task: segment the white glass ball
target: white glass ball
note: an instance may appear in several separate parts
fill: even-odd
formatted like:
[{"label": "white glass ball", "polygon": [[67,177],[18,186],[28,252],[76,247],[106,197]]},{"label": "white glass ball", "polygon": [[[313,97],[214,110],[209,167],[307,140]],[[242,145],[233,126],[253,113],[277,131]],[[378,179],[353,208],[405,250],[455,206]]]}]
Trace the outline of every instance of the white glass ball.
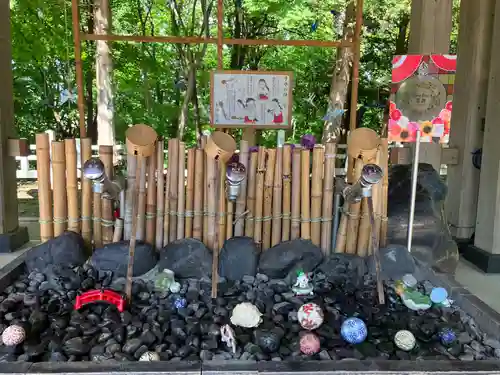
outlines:
[{"label": "white glass ball", "polygon": [[323,322],[324,318],[323,312],[317,304],[313,303],[306,303],[300,307],[297,314],[298,322],[304,329],[309,330],[313,330],[319,328]]},{"label": "white glass ball", "polygon": [[394,341],[397,347],[402,350],[405,351],[410,351],[414,348],[416,344],[416,340],[414,336],[411,331],[405,330],[401,330],[396,333],[394,337]]},{"label": "white glass ball", "polygon": [[4,330],[2,334],[2,342],[3,342],[5,346],[15,346],[20,344],[24,341],[26,337],[26,333],[23,327],[22,327],[18,325],[11,325]]},{"label": "white glass ball", "polygon": [[160,361],[160,357],[158,353],[153,351],[149,351],[144,353],[140,356],[139,361]]}]

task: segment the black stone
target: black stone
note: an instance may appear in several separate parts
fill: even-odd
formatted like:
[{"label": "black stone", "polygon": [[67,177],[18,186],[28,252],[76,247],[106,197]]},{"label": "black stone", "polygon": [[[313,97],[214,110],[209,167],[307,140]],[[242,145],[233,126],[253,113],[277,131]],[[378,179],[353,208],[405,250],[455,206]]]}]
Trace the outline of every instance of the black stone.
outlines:
[{"label": "black stone", "polygon": [[260,251],[251,237],[234,237],[225,241],[219,256],[219,275],[229,280],[240,280],[245,276],[255,276],[259,260]]},{"label": "black stone", "polygon": [[160,259],[158,265],[160,269],[168,269],[173,270],[177,278],[191,278],[200,279],[211,275],[212,256],[210,251],[202,242],[191,238],[171,242],[160,250]]}]

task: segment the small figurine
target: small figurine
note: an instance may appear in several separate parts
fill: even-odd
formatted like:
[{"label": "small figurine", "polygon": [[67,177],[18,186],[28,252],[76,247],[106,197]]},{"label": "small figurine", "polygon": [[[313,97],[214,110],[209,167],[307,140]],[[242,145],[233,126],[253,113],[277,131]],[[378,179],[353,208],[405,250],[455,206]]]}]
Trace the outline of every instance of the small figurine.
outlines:
[{"label": "small figurine", "polygon": [[247,328],[253,328],[258,326],[262,321],[262,314],[254,304],[247,302],[242,302],[234,307],[231,316],[230,320],[233,325],[242,327]]},{"label": "small figurine", "polygon": [[312,355],[318,353],[320,350],[320,341],[318,337],[313,333],[306,333],[301,337],[300,342],[300,351],[303,353],[307,355]]},{"label": "small figurine", "polygon": [[405,351],[410,351],[414,348],[416,344],[416,340],[414,336],[411,331],[405,330],[401,330],[396,333],[394,337],[394,341],[397,347],[402,350]]},{"label": "small figurine", "polygon": [[355,317],[346,319],[341,326],[341,335],[344,340],[351,344],[359,344],[363,342],[366,338],[368,333],[367,331],[367,327],[363,320]]},{"label": "small figurine", "polygon": [[159,290],[164,291],[168,290],[175,281],[174,276],[174,272],[169,269],[165,269],[157,275],[155,279],[154,286],[155,284],[155,289]]},{"label": "small figurine", "polygon": [[147,351],[140,356],[139,361],[160,361],[160,357],[158,353],[154,351]]},{"label": "small figurine", "polygon": [[236,340],[234,331],[230,326],[226,324],[226,325],[222,326],[220,330],[221,332],[221,339],[232,351],[234,355],[236,352]]},{"label": "small figurine", "polygon": [[316,329],[320,327],[324,320],[324,315],[321,309],[317,304],[313,303],[306,303],[300,307],[297,314],[297,318],[299,323],[303,328],[308,330],[312,330]]},{"label": "small figurine", "polygon": [[418,282],[416,278],[411,274],[405,274],[402,279],[403,284],[408,288],[414,288],[417,284]]},{"label": "small figurine", "polygon": [[24,328],[18,325],[11,325],[4,330],[1,337],[4,345],[7,346],[16,346],[20,344],[24,341],[26,337],[26,333]]},{"label": "small figurine", "polygon": [[313,295],[313,290],[314,288],[310,282],[308,275],[302,271],[299,271],[298,274],[297,279],[293,287],[292,288],[293,292],[298,296],[305,295]]},{"label": "small figurine", "polygon": [[401,298],[406,307],[414,311],[425,310],[429,309],[432,305],[432,301],[428,296],[416,291],[407,290],[402,294]]}]

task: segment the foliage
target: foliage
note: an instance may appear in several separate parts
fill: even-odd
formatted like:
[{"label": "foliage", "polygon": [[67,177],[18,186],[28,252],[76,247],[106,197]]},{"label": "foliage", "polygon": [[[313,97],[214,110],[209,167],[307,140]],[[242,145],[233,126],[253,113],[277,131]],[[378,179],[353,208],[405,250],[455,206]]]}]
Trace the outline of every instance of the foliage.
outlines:
[{"label": "foliage", "polygon": [[[117,138],[122,142],[128,125],[141,122],[153,125],[159,133],[167,137],[175,136],[180,128],[180,118],[186,114],[184,140],[189,144],[196,142],[198,131],[208,124],[210,71],[217,67],[217,50],[215,45],[190,46],[161,43],[141,43],[113,42],[115,121]],[[70,0],[11,0],[16,124],[19,134],[33,141],[35,133],[53,128],[60,137],[78,136],[78,113],[75,101],[60,102],[63,89],[75,90],[75,79]],[[293,131],[287,133],[287,141],[297,142],[304,133],[314,133],[320,140],[336,50],[330,48],[243,46],[232,45],[224,47],[224,68],[232,69],[292,70],[295,76],[293,116]],[[318,0],[225,0],[224,37],[245,38],[310,39],[328,40],[340,39],[345,0],[322,1]],[[391,58],[396,52],[404,54],[407,41],[410,0],[365,0],[359,103],[363,107],[361,125],[379,129],[382,119],[381,103],[386,100],[389,87]],[[113,31],[117,34],[199,36],[208,33],[212,38],[217,36],[216,1],[212,0],[115,0],[111,2]],[[92,124],[95,111],[95,52],[91,42],[84,42],[82,46],[87,105],[92,107],[86,124]],[[80,4],[81,31],[88,32],[92,27],[92,4],[87,0]],[[267,144],[275,142],[275,131],[263,132],[261,141]],[[452,47],[456,49],[457,9],[455,5]],[[209,29],[204,29],[204,15]]]}]

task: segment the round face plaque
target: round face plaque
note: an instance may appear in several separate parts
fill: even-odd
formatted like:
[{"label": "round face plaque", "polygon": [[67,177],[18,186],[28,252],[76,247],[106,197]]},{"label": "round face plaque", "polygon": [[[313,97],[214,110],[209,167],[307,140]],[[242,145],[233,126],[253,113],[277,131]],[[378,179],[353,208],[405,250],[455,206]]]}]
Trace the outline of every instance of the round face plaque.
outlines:
[{"label": "round face plaque", "polygon": [[397,107],[410,122],[418,122],[431,121],[433,118],[438,117],[441,111],[446,106],[446,90],[443,84],[436,78],[432,76],[414,76],[402,83],[395,95],[395,99]]}]

